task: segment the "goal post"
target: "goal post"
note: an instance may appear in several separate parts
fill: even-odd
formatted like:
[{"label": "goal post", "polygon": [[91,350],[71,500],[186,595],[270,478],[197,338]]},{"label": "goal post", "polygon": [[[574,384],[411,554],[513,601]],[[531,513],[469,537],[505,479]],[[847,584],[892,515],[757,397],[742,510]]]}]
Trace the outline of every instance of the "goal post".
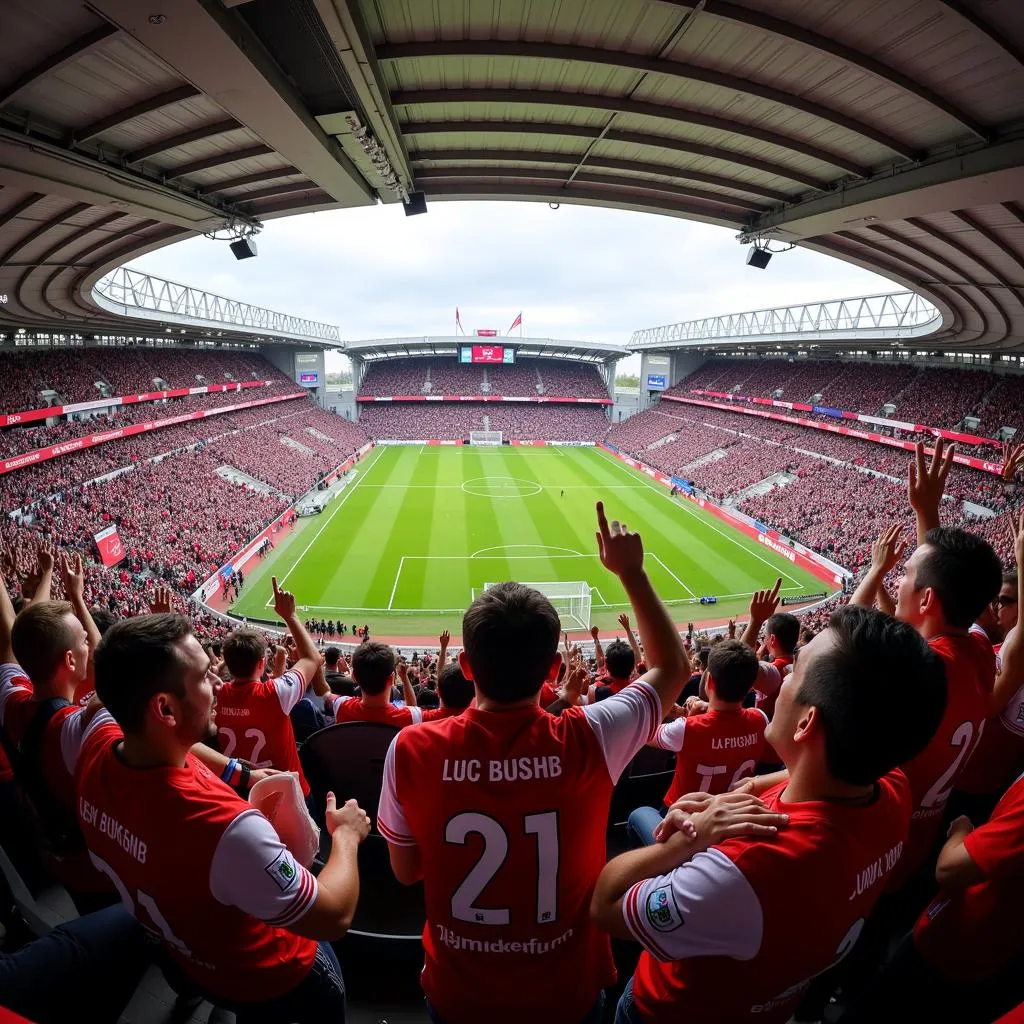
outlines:
[{"label": "goal post", "polygon": [[[592,589],[587,581],[557,582],[525,582],[521,584],[538,591],[548,598],[558,613],[564,630],[575,629],[590,630],[592,603]],[[473,590],[472,595],[474,599],[482,592],[499,584],[486,582],[482,588]]]},{"label": "goal post", "polygon": [[503,442],[503,431],[478,430],[470,431],[470,444],[473,446],[501,446]]}]

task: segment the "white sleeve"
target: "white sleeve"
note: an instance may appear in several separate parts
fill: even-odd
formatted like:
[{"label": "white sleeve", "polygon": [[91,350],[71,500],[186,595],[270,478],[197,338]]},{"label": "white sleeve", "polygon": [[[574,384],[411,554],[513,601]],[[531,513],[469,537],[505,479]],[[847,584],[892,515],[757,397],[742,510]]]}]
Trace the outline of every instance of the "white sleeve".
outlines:
[{"label": "white sleeve", "polygon": [[768,698],[778,692],[781,687],[783,678],[782,674],[776,666],[768,662],[759,662],[758,674],[752,688],[763,698]]},{"label": "white sleeve", "polygon": [[[2,726],[8,701],[12,694],[18,691],[24,691],[31,695],[32,690],[30,685],[26,685],[27,677],[21,666],[16,663],[5,663],[0,665],[0,726]],[[20,683],[15,680],[22,680]]]},{"label": "white sleeve", "polygon": [[378,806],[377,829],[389,844],[401,846],[416,846],[417,844],[411,833],[396,792],[395,762],[396,736],[390,745],[386,756],[380,801]]},{"label": "white sleeve", "polygon": [[89,720],[87,727],[83,725],[85,708],[81,707],[66,716],[61,724],[60,744],[63,761],[69,774],[74,775],[78,756],[87,739],[100,727],[107,724],[115,724],[114,720],[106,708],[100,708]]},{"label": "white sleeve", "polygon": [[220,838],[212,859],[209,884],[212,895],[222,904],[235,907],[267,924],[286,928],[298,921],[316,901],[318,890],[316,878],[296,861],[266,818],[256,810],[247,810],[240,813],[231,823]]},{"label": "white sleeve", "polygon": [[420,724],[423,720],[423,710],[417,705],[407,706],[412,718],[411,724]]},{"label": "white sleeve", "polygon": [[683,716],[671,722],[659,726],[655,735],[653,743],[662,749],[679,752],[683,749],[684,736],[687,719]]},{"label": "white sleeve", "polygon": [[689,862],[658,878],[644,880],[627,891],[622,902],[623,918],[632,935],[659,961],[671,961],[700,956],[725,956],[740,960],[750,960],[759,952],[763,936],[763,912],[757,896],[749,882],[736,865],[716,848],[695,855]]},{"label": "white sleeve", "polygon": [[661,721],[661,701],[656,691],[647,682],[637,681],[625,687],[619,693],[583,708],[584,714],[594,731],[603,752],[610,776],[615,783],[638,750],[653,739],[657,728]]},{"label": "white sleeve", "polygon": [[305,682],[301,672],[291,670],[272,680],[282,710],[287,716],[292,711],[298,702],[303,696],[305,689]]}]

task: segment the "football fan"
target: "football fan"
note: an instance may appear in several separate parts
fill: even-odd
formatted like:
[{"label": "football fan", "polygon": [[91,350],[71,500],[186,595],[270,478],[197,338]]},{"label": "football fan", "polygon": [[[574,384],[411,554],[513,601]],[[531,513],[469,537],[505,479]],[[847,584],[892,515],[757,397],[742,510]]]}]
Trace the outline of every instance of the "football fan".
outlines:
[{"label": "football fan", "polygon": [[[333,715],[336,723],[359,721],[393,725],[399,728],[421,722],[423,713],[416,703],[416,698],[408,679],[407,668],[403,662],[397,662],[394,650],[386,644],[366,640],[356,648],[351,661],[353,678],[360,691],[359,696],[345,697],[330,695],[325,698],[325,706]],[[391,696],[396,672],[401,678],[406,705],[398,708],[392,703]]]}]

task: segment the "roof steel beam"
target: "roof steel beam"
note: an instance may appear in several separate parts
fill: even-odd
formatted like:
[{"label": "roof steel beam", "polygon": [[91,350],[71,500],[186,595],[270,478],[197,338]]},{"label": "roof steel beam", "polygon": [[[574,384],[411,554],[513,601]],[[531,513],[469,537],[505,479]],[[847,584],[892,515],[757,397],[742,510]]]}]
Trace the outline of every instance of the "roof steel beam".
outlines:
[{"label": "roof steel beam", "polygon": [[208,194],[222,192],[232,189],[265,182],[300,173],[295,167],[283,167],[271,170],[253,173],[214,183],[203,187],[202,194]]},{"label": "roof steel beam", "polygon": [[201,171],[260,156],[272,154],[274,151],[266,145],[255,145],[246,148],[225,153],[219,153],[184,164],[168,170],[165,175],[168,180],[184,177]]},{"label": "roof steel beam", "polygon": [[138,163],[161,153],[189,144],[218,136],[244,127],[233,119],[229,118],[210,124],[173,136],[169,136],[127,154],[125,160],[127,164]]},{"label": "roof steel beam", "polygon": [[868,169],[842,155],[813,146],[793,137],[761,129],[756,126],[679,107],[672,107],[597,94],[523,89],[454,88],[398,91],[392,94],[392,101],[399,106],[453,103],[514,103],[529,105],[572,107],[630,114],[659,118],[679,123],[711,128],[736,136],[758,140],[838,168],[858,177],[868,177]]},{"label": "roof steel beam", "polygon": [[[695,143],[674,137],[627,131],[610,130],[604,134],[604,140],[645,146],[694,155],[703,156],[785,178],[821,191],[828,186],[828,182],[770,161],[763,160],[732,150]],[[452,121],[406,122],[403,126],[404,135],[421,135],[464,132],[470,134],[498,133],[503,134],[526,134],[596,138],[601,132],[600,127],[559,122],[537,122],[475,120],[471,121]]]},{"label": "roof steel beam", "polygon": [[[572,180],[587,184],[610,186],[628,191],[650,191],[734,208],[748,212],[754,212],[764,209],[758,204],[717,193],[676,186],[652,180],[597,174],[579,173]],[[567,186],[571,185],[567,175],[556,171],[531,170],[526,168],[504,169],[491,167],[476,169],[462,168],[446,169],[442,168],[424,169],[418,177],[424,182],[439,179],[520,179],[557,182]]]},{"label": "roof steel beam", "polygon": [[67,65],[79,59],[87,53],[101,45],[118,31],[114,26],[102,24],[59,50],[49,55],[39,63],[25,72],[8,85],[0,87],[0,108],[12,102],[18,95],[40,80]]},{"label": "roof steel beam", "polygon": [[918,155],[915,149],[888,134],[845,113],[750,79],[678,61],[673,61],[615,50],[559,44],[526,42],[511,40],[482,40],[473,39],[384,44],[376,49],[380,60],[402,60],[437,57],[502,56],[588,63],[622,68],[703,83],[780,104],[820,119],[885,147],[906,160],[916,160]]},{"label": "roof steel beam", "polygon": [[[587,166],[659,175],[681,179],[686,179],[759,196],[778,202],[787,202],[791,197],[786,193],[723,176],[681,168],[673,165],[630,161],[592,154],[587,158]],[[412,162],[435,161],[484,162],[495,164],[501,162],[555,164],[575,165],[579,158],[576,154],[512,150],[490,150],[453,149],[449,150],[419,150],[412,153]]]},{"label": "roof steel beam", "polygon": [[697,9],[700,5],[700,13],[746,26],[758,28],[772,35],[802,44],[817,51],[827,53],[878,78],[934,107],[953,119],[965,129],[979,138],[987,141],[990,136],[990,129],[948,100],[914,79],[853,47],[782,19],[723,0],[706,0],[702,6],[694,0],[661,0],[667,4],[688,9]]},{"label": "roof steel beam", "polygon": [[962,0],[939,0],[947,7],[953,11],[985,35],[1019,64],[1024,65],[1024,52],[1009,39],[1007,34],[992,27],[977,13],[969,8]]},{"label": "roof steel beam", "polygon": [[201,95],[200,91],[189,85],[182,85],[138,102],[95,121],[87,126],[73,131],[73,143],[78,144],[85,142],[136,118],[155,111]]}]

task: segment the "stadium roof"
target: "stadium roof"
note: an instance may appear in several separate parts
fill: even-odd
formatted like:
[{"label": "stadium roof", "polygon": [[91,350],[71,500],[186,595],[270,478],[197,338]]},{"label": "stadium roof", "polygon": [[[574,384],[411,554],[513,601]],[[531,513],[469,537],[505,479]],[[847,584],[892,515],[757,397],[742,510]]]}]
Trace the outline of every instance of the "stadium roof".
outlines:
[{"label": "stadium roof", "polygon": [[749,238],[796,242],[872,269],[925,294],[941,312],[941,347],[985,351],[1024,350],[1024,3],[1010,0],[395,0],[93,0],[5,0],[0,44],[0,274],[0,318],[17,324],[112,325],[117,318],[92,301],[91,288],[103,274],[136,255],[192,234],[306,210],[400,202],[415,190],[435,199],[522,198],[651,211],[724,225]]},{"label": "stadium roof", "polygon": [[351,357],[369,360],[400,357],[431,356],[456,356],[460,345],[502,345],[514,348],[518,358],[535,357],[571,359],[594,362],[610,362],[625,357],[628,353],[622,344],[576,340],[563,340],[508,336],[488,338],[465,335],[453,336],[355,340],[345,342],[344,351]]}]

